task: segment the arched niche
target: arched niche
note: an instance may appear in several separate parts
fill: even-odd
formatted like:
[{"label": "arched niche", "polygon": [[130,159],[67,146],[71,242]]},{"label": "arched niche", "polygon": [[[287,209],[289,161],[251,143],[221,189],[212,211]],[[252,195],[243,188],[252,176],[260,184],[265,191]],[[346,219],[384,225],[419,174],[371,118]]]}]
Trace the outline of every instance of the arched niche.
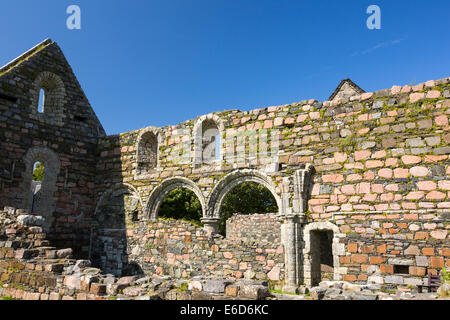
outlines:
[{"label": "arched niche", "polygon": [[223,158],[222,137],[224,129],[223,121],[216,115],[210,114],[200,117],[195,123],[193,131],[194,137],[194,156],[193,163],[195,167],[199,167],[203,165],[221,165]]},{"label": "arched niche", "polygon": [[159,161],[159,148],[160,140],[159,130],[156,128],[146,128],[141,131],[137,139],[136,144],[136,159],[137,163],[136,172],[136,177],[139,178],[145,177],[147,175],[153,173],[157,169]]}]

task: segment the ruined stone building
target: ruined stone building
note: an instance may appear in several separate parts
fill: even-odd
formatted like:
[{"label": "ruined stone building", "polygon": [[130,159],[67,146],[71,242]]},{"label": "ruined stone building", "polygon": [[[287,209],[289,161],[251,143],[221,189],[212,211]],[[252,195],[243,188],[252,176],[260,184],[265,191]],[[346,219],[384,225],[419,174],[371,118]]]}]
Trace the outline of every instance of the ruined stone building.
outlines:
[{"label": "ruined stone building", "polygon": [[[449,237],[450,187],[449,145],[450,77],[411,86],[397,86],[375,92],[365,92],[350,80],[343,80],[327,102],[312,100],[248,111],[232,110],[216,112],[177,124],[164,127],[149,127],[117,135],[107,135],[58,45],[47,39],[0,69],[0,209],[11,208],[18,214],[29,213],[33,207],[31,192],[33,165],[40,161],[45,167],[36,214],[44,217],[47,239],[56,247],[73,249],[76,257],[87,259],[106,272],[119,275],[134,272],[187,278],[198,275],[218,277],[267,279],[283,286],[286,291],[295,291],[300,284],[315,285],[325,277],[322,266],[327,265],[328,278],[359,283],[373,282],[386,286],[416,286],[422,284],[429,273],[438,274],[442,268],[450,265]],[[243,182],[255,182],[267,188],[277,201],[278,211],[272,214],[236,215],[227,221],[227,237],[216,234],[221,217],[221,205],[228,192]],[[202,205],[202,228],[184,221],[158,219],[158,211],[163,200],[170,191],[180,187],[193,191]]]}]

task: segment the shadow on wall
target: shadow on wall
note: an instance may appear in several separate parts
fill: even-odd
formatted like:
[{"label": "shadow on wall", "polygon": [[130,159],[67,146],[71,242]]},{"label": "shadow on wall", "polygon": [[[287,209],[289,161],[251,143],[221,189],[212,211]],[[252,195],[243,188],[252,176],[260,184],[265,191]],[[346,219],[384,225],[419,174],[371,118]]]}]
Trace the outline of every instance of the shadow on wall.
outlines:
[{"label": "shadow on wall", "polygon": [[90,259],[94,265],[100,268],[105,272],[120,276],[134,275],[143,273],[141,268],[136,262],[128,261],[127,242],[127,232],[126,225],[140,220],[143,209],[143,204],[137,192],[132,186],[125,184],[117,184],[113,187],[104,193],[99,200],[95,213],[96,222],[92,234],[92,250]]},{"label": "shadow on wall", "polygon": [[[129,253],[127,251],[127,224],[141,220],[144,208],[144,205],[136,189],[131,185],[124,183],[120,166],[114,166],[114,163],[120,163],[120,156],[113,149],[108,152],[108,155],[101,157],[98,176],[100,180],[98,185],[106,185],[110,187],[99,192],[99,196],[93,217],[94,221],[91,231],[91,243],[89,255],[92,265],[103,270],[103,272],[112,274],[116,276],[125,276],[143,274],[142,269],[137,262],[128,260]],[[120,144],[120,136],[114,136],[109,138],[107,144],[117,148]]]}]

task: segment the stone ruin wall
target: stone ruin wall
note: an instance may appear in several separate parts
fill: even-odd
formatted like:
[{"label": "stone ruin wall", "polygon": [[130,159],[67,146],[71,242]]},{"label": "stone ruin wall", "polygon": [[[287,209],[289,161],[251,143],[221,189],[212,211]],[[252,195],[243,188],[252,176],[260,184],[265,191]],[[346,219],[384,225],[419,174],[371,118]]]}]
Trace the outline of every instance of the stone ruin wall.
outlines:
[{"label": "stone ruin wall", "polygon": [[211,276],[217,278],[239,279],[243,278],[263,280],[269,279],[278,282],[284,279],[284,251],[279,239],[271,242],[258,239],[251,241],[244,239],[228,239],[218,235],[211,237],[202,229],[187,222],[166,220],[159,220],[158,222],[142,223],[132,228],[127,228],[128,259],[137,263],[143,270],[145,274],[160,276],[168,275],[180,278],[191,278],[197,276]]},{"label": "stone ruin wall", "polygon": [[[106,137],[70,67],[56,44],[46,41],[0,71],[0,160],[1,188],[0,207],[10,206],[26,212],[25,197],[32,161],[45,161],[56,189],[50,189],[45,215],[51,231],[48,235],[62,247],[70,247],[112,272],[119,272],[134,265],[149,273],[171,272],[182,275],[195,268],[195,257],[206,260],[210,274],[237,277],[249,270],[283,280],[288,272],[296,282],[310,285],[314,275],[314,231],[333,231],[334,278],[357,282],[371,281],[385,285],[415,285],[423,283],[426,273],[438,273],[440,268],[449,266],[448,217],[450,206],[449,168],[450,138],[448,119],[450,100],[449,78],[428,82],[414,86],[402,86],[325,103],[314,100],[248,111],[231,110],[208,115],[173,126],[143,129]],[[158,220],[154,212],[161,197],[171,186],[167,180],[194,190],[201,199],[205,218],[217,218],[214,188],[220,186],[222,196],[230,183],[252,181],[264,183],[278,200],[280,218],[307,215],[290,225],[280,221],[280,235],[283,252],[277,242],[243,242],[237,239],[239,228],[231,226],[228,238],[206,237],[201,229],[184,223]],[[218,161],[206,164],[198,161],[198,129],[205,120],[215,122],[221,137],[222,150]],[[50,94],[50,112],[42,115],[35,110],[38,86],[45,86]],[[145,144],[144,133],[153,132],[159,142],[156,155],[138,150]],[[305,190],[297,191],[296,172],[312,167],[312,181],[305,181]],[[239,255],[256,257],[245,269],[231,262]],[[280,141],[275,154],[255,155],[275,141]],[[307,210],[302,210],[300,195],[307,200]],[[289,235],[295,235],[294,247],[288,245]],[[228,145],[227,137],[236,137],[236,144]],[[158,247],[158,254],[144,247]],[[167,232],[178,225],[176,233]],[[265,262],[255,259],[265,255]],[[293,262],[297,269],[292,271]]]},{"label": "stone ruin wall", "polygon": [[235,241],[252,241],[265,242],[277,244],[281,244],[281,222],[277,214],[256,214],[248,215],[236,214],[227,220],[226,225],[226,238]]},{"label": "stone ruin wall", "polygon": [[[104,132],[60,48],[50,40],[46,40],[4,67],[0,71],[0,207],[12,207],[26,211],[30,210],[29,195],[33,165],[36,161],[44,162],[46,179],[43,186],[41,202],[42,210],[37,213],[46,216],[50,231],[48,235],[59,247],[73,247],[78,256],[87,255],[89,250],[91,217],[95,207],[95,172],[97,140]],[[38,112],[39,88],[46,88],[46,99],[45,112]]]},{"label": "stone ruin wall", "polygon": [[[7,207],[1,212],[0,219],[0,298],[7,300],[158,300],[262,300],[270,295],[267,281],[249,280],[240,281],[220,280],[210,279],[204,275],[183,280],[179,274],[176,278],[168,276],[168,271],[162,276],[160,271],[153,277],[141,274],[131,276],[115,277],[97,268],[91,267],[91,260],[74,260],[72,248],[59,249],[51,246],[42,227],[45,220],[42,216],[20,215],[21,212],[11,207]],[[218,245],[212,245],[212,251],[219,252]],[[175,228],[167,224],[170,233]],[[214,265],[209,264],[209,268],[214,269]],[[205,240],[199,238],[199,244]],[[172,246],[166,249],[174,250]],[[225,256],[232,253],[226,252]],[[261,261],[260,257],[256,258]]]},{"label": "stone ruin wall", "polygon": [[[360,95],[344,101],[322,102],[309,100],[298,103],[243,112],[235,110],[213,114],[223,120],[222,136],[254,130],[264,130],[269,137],[276,131],[280,140],[278,157],[279,169],[274,171],[267,170],[274,158],[257,160],[253,159],[233,166],[222,159],[222,166],[205,166],[198,169],[192,167],[192,163],[176,164],[181,142],[190,142],[192,161],[194,154],[192,130],[196,121],[190,121],[174,126],[160,128],[159,166],[145,179],[136,179],[137,154],[139,130],[102,139],[97,170],[104,175],[97,184],[99,195],[112,186],[123,183],[133,186],[133,191],[144,203],[160,182],[168,178],[182,176],[197,184],[207,199],[212,187],[229,172],[241,168],[252,168],[265,172],[276,186],[275,193],[282,194],[283,178],[291,176],[296,169],[312,164],[315,170],[309,192],[308,210],[306,226],[298,230],[303,234],[300,245],[303,277],[311,278],[311,254],[309,232],[322,229],[334,231],[333,249],[335,279],[359,282],[370,281],[386,285],[416,285],[422,283],[427,273],[439,273],[440,269],[449,264],[448,224],[449,200],[449,146],[450,137],[448,119],[450,101],[449,82],[448,78],[412,86],[395,86],[390,89]],[[139,218],[145,220],[149,214],[144,209]],[[188,136],[175,135],[182,127]],[[134,230],[127,227],[127,234],[132,234]],[[133,239],[128,236],[127,241],[133,243]]]}]

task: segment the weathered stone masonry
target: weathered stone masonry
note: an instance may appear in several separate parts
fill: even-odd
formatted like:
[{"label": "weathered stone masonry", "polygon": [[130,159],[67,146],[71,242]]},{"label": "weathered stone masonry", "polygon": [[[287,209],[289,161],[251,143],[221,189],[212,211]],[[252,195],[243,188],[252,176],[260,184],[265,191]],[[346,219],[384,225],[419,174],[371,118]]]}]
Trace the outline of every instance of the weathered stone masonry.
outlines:
[{"label": "weathered stone masonry", "polygon": [[[31,162],[41,159],[49,170],[48,193],[52,194],[43,213],[58,239],[83,238],[82,252],[110,273],[134,272],[139,269],[150,275],[170,274],[181,278],[201,274],[233,278],[252,277],[282,282],[286,291],[295,291],[300,284],[313,285],[320,281],[321,233],[331,234],[330,249],[332,254],[334,279],[365,283],[370,282],[389,287],[423,284],[428,273],[439,273],[440,269],[449,265],[448,218],[450,207],[449,131],[450,79],[433,80],[414,86],[395,86],[390,89],[367,93],[357,90],[353,96],[348,85],[344,94],[334,93],[334,101],[307,100],[287,105],[246,111],[233,110],[213,113],[174,126],[152,127],[112,136],[105,136],[101,127],[57,45],[49,41],[25,54],[19,61],[0,70],[1,150],[0,166],[2,181],[0,204],[28,210],[25,198]],[[258,182],[268,188],[276,199],[280,211],[258,224],[269,230],[266,237],[241,238],[253,217],[236,217],[229,222],[226,238],[214,234],[220,219],[220,206],[227,193],[235,186],[246,181]],[[203,228],[183,222],[158,220],[158,209],[166,194],[177,187],[187,188],[197,194],[203,209]],[[52,101],[49,107],[53,114],[35,114],[35,90],[39,85],[51,93]],[[217,154],[214,147],[218,141],[221,145]],[[52,190],[52,178],[56,181],[56,191]],[[54,106],[65,105],[64,113]],[[50,78],[47,82],[43,84],[41,77]]]},{"label": "weathered stone masonry", "polygon": [[[10,206],[27,211],[31,206],[29,194],[33,165],[37,160],[45,165],[45,179],[42,186],[42,194],[39,214],[46,217],[47,226],[50,230],[49,236],[62,247],[71,246],[80,254],[89,250],[89,227],[96,200],[94,179],[95,175],[96,152],[98,137],[104,135],[104,130],[98,121],[62,52],[58,46],[50,40],[46,40],[2,68],[0,74],[0,207]],[[39,89],[45,89],[45,99],[44,112],[38,112]]]}]

